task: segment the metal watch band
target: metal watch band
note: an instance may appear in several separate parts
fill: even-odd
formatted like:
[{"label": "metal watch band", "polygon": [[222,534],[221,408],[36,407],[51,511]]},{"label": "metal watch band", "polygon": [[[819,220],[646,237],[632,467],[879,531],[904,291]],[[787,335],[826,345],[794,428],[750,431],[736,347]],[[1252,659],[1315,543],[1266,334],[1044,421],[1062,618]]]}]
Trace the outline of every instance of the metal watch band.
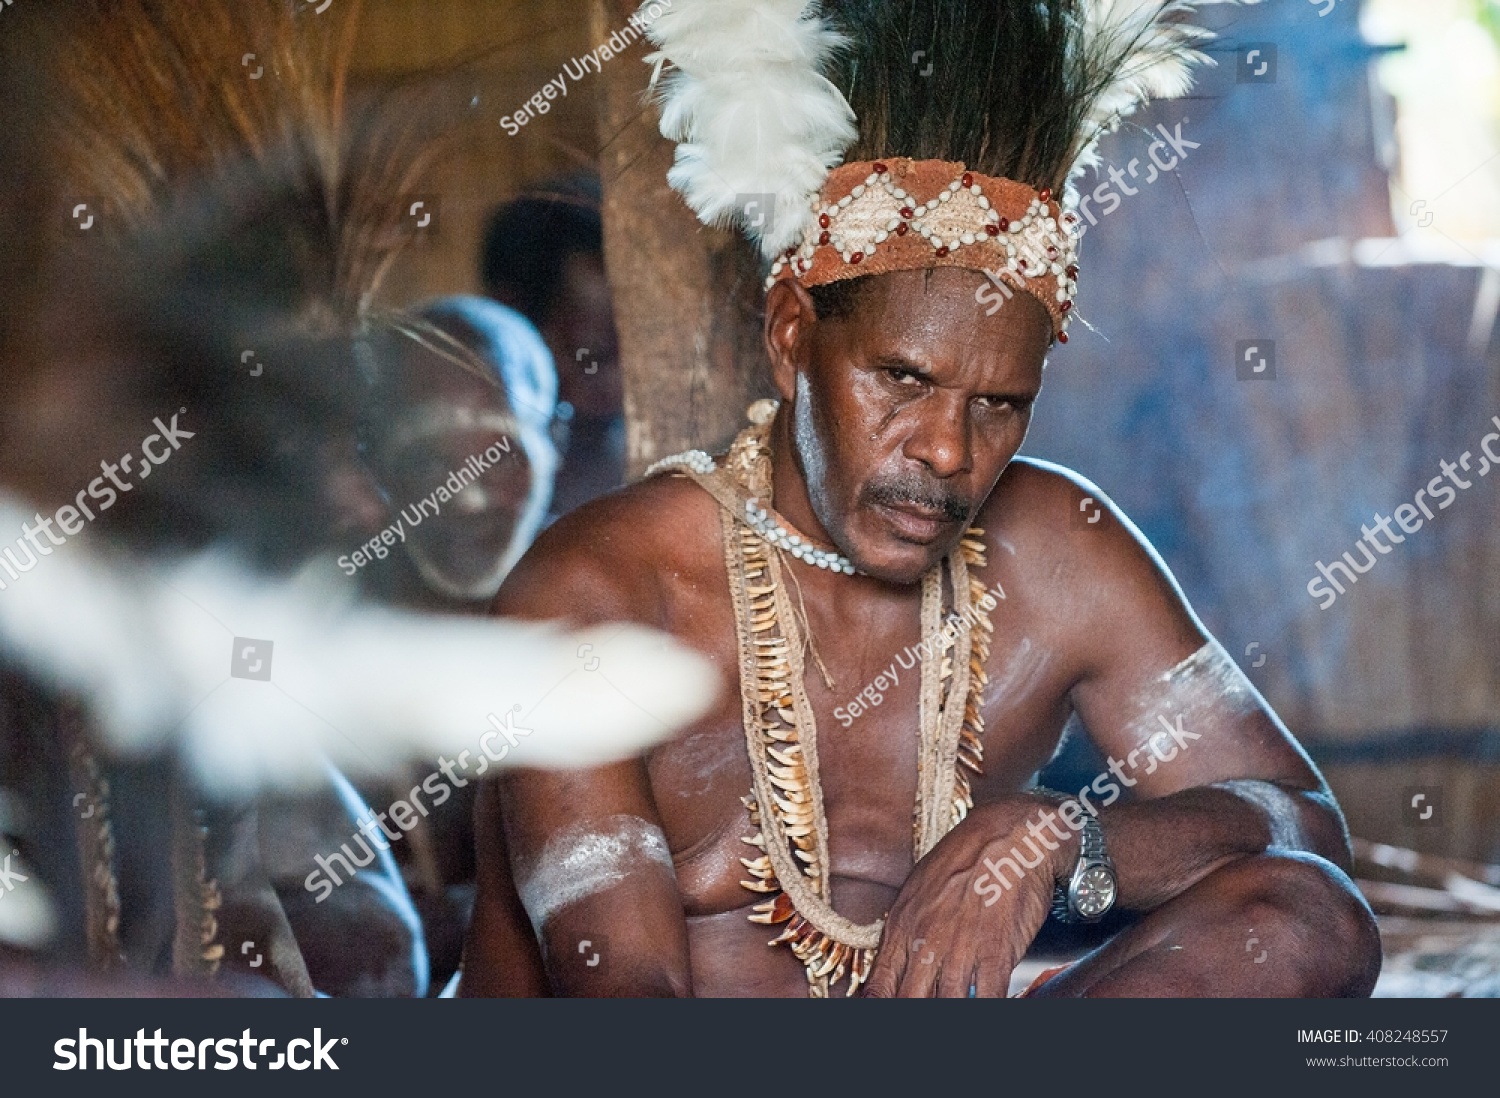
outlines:
[{"label": "metal watch band", "polygon": [[1075,924],[1083,921],[1072,910],[1069,894],[1071,880],[1078,873],[1079,867],[1093,863],[1104,863],[1112,866],[1104,840],[1102,829],[1095,814],[1087,810],[1077,798],[1069,794],[1043,787],[1036,787],[1033,792],[1077,804],[1083,823],[1080,838],[1079,856],[1069,874],[1055,882],[1050,915],[1061,923]]},{"label": "metal watch band", "polygon": [[1084,810],[1084,826],[1080,836],[1081,840],[1080,861],[1099,861],[1108,860],[1108,855],[1103,836],[1102,830],[1097,817]]}]

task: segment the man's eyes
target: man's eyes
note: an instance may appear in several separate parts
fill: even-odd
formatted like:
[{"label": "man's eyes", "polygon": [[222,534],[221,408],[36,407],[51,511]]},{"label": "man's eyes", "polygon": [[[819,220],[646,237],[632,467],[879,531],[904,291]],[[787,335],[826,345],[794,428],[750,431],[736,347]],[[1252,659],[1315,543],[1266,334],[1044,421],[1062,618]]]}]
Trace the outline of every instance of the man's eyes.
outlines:
[{"label": "man's eyes", "polygon": [[1011,411],[1022,414],[1030,410],[1033,402],[1029,399],[994,396],[978,398],[978,403],[987,410],[998,411]]},{"label": "man's eyes", "polygon": [[887,377],[895,383],[903,387],[914,388],[919,387],[923,382],[921,375],[911,370],[899,368],[887,368],[885,372]]},{"label": "man's eyes", "polygon": [[[1033,398],[1029,398],[996,395],[975,397],[975,403],[984,410],[995,412],[1011,412],[1022,414],[1029,412],[1033,404]],[[887,367],[882,370],[882,374],[894,387],[915,392],[926,387],[929,382],[924,375],[916,371],[900,367]]]}]

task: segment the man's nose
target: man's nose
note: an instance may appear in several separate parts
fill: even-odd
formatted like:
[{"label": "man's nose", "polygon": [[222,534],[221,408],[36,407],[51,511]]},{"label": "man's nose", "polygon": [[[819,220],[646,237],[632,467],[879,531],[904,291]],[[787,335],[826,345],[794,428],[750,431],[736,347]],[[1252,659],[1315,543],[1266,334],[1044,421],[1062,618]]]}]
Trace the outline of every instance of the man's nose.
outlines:
[{"label": "man's nose", "polygon": [[924,414],[911,432],[903,449],[904,455],[927,466],[936,477],[945,479],[970,470],[972,459],[968,418],[964,406],[960,403],[953,406],[933,407]]}]

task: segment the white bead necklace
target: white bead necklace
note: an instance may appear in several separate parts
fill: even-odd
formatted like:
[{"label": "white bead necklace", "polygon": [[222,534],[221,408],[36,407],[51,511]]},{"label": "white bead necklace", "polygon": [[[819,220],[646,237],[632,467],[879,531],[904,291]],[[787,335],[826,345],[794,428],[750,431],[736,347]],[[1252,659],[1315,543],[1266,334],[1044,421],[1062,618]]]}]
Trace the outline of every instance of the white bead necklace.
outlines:
[{"label": "white bead necklace", "polygon": [[[849,575],[856,575],[857,568],[847,557],[833,550],[819,548],[809,539],[786,526],[775,512],[763,506],[758,498],[745,499],[743,517],[746,525],[767,543],[812,566]],[[713,457],[701,450],[691,450],[659,460],[645,472],[646,478],[672,468],[685,467],[702,476],[711,475],[717,467]]]}]

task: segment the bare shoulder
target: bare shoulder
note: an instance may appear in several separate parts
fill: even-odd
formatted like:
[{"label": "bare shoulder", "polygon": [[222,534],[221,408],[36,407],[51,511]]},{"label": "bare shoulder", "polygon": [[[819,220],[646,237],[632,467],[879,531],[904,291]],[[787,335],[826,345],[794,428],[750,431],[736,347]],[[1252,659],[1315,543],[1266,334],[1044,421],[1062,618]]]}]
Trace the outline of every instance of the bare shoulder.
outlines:
[{"label": "bare shoulder", "polygon": [[980,512],[976,523],[987,531],[993,544],[1002,538],[1008,544],[999,548],[1013,557],[1023,546],[1037,550],[1048,547],[1047,558],[1055,564],[1066,562],[1097,568],[1112,562],[1129,567],[1130,562],[1160,564],[1146,538],[1099,487],[1075,471],[1053,463],[1030,458],[1017,458],[1008,466]]},{"label": "bare shoulder", "polygon": [[1090,647],[1111,636],[1118,641],[1147,628],[1187,638],[1199,629],[1170,571],[1141,532],[1098,486],[1069,468],[1036,459],[1018,458],[1008,466],[976,521],[985,531],[991,559],[1019,608],[1028,607],[1080,643]]},{"label": "bare shoulder", "polygon": [[671,594],[682,586],[702,583],[716,562],[722,572],[717,505],[707,493],[683,476],[661,475],[622,488],[563,516],[545,531],[508,576],[491,609],[495,615],[535,619],[563,619],[580,625],[600,621],[632,621],[663,628],[669,623]]},{"label": "bare shoulder", "polygon": [[1033,551],[1025,556],[1045,555],[1054,568],[1059,561],[1088,558],[1114,540],[1109,534],[1118,532],[1122,516],[1097,486],[1072,470],[1049,462],[1017,457],[1007,466],[975,521],[987,532],[987,540],[1004,555],[1018,557],[1025,548]]}]

